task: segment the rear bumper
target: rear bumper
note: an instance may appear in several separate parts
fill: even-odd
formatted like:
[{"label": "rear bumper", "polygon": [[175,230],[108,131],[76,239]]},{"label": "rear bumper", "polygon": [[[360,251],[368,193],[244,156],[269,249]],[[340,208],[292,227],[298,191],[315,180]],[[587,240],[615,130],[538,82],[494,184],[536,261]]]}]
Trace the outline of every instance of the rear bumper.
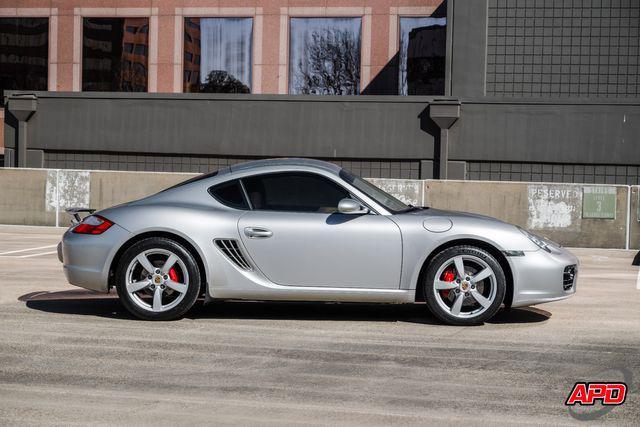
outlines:
[{"label": "rear bumper", "polygon": [[[560,300],[571,297],[576,291],[579,263],[578,259],[568,251],[562,248],[549,253],[543,250],[525,253],[525,257],[510,257],[514,279],[514,293],[512,306],[517,307],[538,304]],[[571,266],[575,266],[574,274],[572,280],[568,280],[569,276],[566,269]]]},{"label": "rear bumper", "polygon": [[68,282],[73,285],[100,292],[108,292],[108,280],[110,264],[118,248],[130,237],[131,233],[115,224],[101,235],[92,235],[76,234],[68,230],[64,235],[58,247],[58,256],[63,264],[64,272]]}]

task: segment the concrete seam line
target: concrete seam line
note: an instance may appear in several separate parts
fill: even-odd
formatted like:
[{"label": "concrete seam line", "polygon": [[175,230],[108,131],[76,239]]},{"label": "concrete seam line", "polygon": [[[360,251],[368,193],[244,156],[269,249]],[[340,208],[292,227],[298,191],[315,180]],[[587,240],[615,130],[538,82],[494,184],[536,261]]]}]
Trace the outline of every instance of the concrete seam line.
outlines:
[{"label": "concrete seam line", "polygon": [[625,249],[629,250],[630,246],[630,222],[632,206],[631,203],[631,186],[627,184],[627,209],[626,224],[625,245]]}]

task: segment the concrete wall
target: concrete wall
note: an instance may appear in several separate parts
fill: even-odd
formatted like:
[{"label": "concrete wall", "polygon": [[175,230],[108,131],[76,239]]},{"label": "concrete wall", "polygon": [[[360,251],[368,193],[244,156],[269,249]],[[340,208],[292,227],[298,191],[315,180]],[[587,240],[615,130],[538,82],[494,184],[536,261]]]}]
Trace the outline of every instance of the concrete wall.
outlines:
[{"label": "concrete wall", "polygon": [[87,207],[101,209],[144,197],[155,193],[192,177],[198,174],[92,171],[37,169],[24,169],[0,168],[0,224],[68,226],[70,222],[69,216],[65,213],[65,209],[71,207]]},{"label": "concrete wall", "polygon": [[185,180],[197,175],[198,174],[176,173],[155,173],[133,172],[121,172],[102,171],[98,172],[91,172],[90,177],[91,192],[90,201],[90,207],[98,209],[102,209],[130,201],[139,199],[158,192]]},{"label": "concrete wall", "polygon": [[46,209],[46,192],[47,170],[39,169],[0,169],[0,224],[49,225],[55,225],[55,210]]},{"label": "concrete wall", "polygon": [[629,186],[616,186],[616,212],[615,219],[582,219],[582,198],[584,185],[570,184],[518,183],[465,181],[436,181],[430,180],[425,182],[426,205],[443,209],[471,212],[491,216],[521,226],[566,246],[579,247],[624,248],[626,243],[627,197]]},{"label": "concrete wall", "polygon": [[[471,212],[492,216],[519,225],[567,246],[614,248],[624,248],[626,244],[626,220],[630,211],[630,240],[632,249],[640,247],[640,225],[638,221],[638,187],[632,187],[631,212],[628,208],[627,197],[630,186],[614,186],[616,194],[616,208],[615,219],[582,219],[582,201],[584,185],[510,182],[455,181],[386,179],[369,179],[373,183],[412,205]],[[22,169],[0,168],[0,186],[3,190],[0,199],[0,224],[53,225],[68,226],[69,220],[63,209],[74,206],[101,209],[150,195],[196,175],[184,173],[164,173],[38,169]]]}]

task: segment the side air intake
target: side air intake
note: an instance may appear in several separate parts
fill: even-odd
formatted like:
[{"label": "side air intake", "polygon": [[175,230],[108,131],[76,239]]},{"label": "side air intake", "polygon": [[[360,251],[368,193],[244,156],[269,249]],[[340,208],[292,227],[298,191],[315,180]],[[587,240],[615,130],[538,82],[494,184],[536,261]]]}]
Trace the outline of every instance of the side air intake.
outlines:
[{"label": "side air intake", "polygon": [[248,271],[252,270],[251,266],[242,252],[236,239],[215,239],[214,242],[217,247],[225,254],[228,259],[240,268]]}]

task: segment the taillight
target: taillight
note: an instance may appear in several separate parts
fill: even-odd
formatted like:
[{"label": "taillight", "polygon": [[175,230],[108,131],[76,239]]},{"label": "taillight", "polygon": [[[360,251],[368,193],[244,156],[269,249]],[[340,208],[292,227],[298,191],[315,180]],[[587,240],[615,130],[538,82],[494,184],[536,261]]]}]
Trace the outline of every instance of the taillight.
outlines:
[{"label": "taillight", "polygon": [[98,235],[103,233],[111,227],[114,223],[107,219],[98,215],[92,215],[87,217],[73,229],[73,232],[79,234],[85,234]]}]

